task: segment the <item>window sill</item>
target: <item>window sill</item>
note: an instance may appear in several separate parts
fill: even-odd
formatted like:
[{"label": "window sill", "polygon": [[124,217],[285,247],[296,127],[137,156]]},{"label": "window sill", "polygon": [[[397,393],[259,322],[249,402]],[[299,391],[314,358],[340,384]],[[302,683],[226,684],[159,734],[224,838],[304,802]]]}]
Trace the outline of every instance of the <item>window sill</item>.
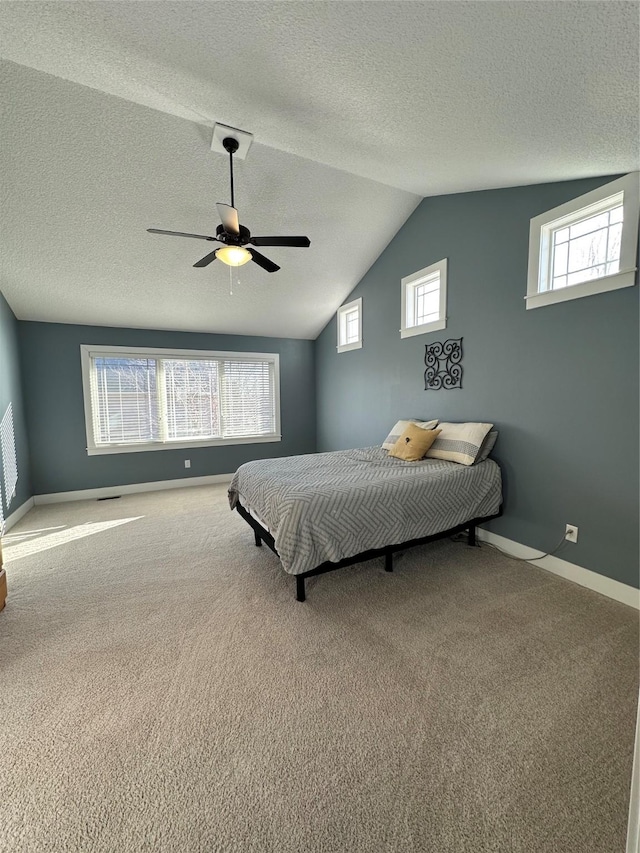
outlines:
[{"label": "window sill", "polygon": [[337,352],[340,353],[362,348],[362,341],[359,341],[355,343],[341,345],[337,347]]},{"label": "window sill", "polygon": [[442,319],[434,322],[413,327],[403,328],[400,331],[401,338],[405,338],[428,333],[445,329],[447,324],[446,319]]},{"label": "window sill", "polygon": [[628,287],[635,286],[636,268],[622,272],[559,289],[530,294],[525,297],[527,310],[605,292]]},{"label": "window sill", "polygon": [[212,439],[185,441],[106,445],[87,448],[87,456],[103,455],[175,449],[185,449],[197,447],[207,447],[279,442],[282,435],[274,434],[269,435],[242,437],[223,439]]}]

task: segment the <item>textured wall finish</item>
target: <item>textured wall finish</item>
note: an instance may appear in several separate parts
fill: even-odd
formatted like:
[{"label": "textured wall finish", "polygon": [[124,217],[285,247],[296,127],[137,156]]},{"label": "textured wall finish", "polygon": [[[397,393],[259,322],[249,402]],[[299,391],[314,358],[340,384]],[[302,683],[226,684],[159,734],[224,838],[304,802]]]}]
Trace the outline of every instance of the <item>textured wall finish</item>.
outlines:
[{"label": "textured wall finish", "polygon": [[[315,405],[314,344],[308,341],[181,333],[21,322],[19,328],[29,434],[32,448],[33,492],[40,494],[185,478],[184,459],[192,460],[188,475],[194,477],[233,472],[241,464],[252,459],[308,453],[315,451]],[[79,346],[83,344],[253,352],[278,352],[280,357],[281,442],[173,449],[92,456],[87,456]]]},{"label": "textured wall finish", "polygon": [[[363,298],[363,349],[337,355],[335,319],[317,340],[318,450],[379,444],[399,417],[494,422],[500,432],[494,455],[502,466],[505,488],[504,518],[490,524],[492,531],[545,552],[560,540],[567,522],[579,526],[579,543],[564,545],[558,557],[638,587],[638,286],[527,311],[525,305],[530,218],[607,182],[602,179],[482,192],[425,199],[351,295]],[[445,331],[400,339],[400,279],[443,258],[448,258],[448,325]],[[423,380],[425,343],[464,336],[465,370],[463,389],[424,392]]]},{"label": "textured wall finish", "polygon": [[2,465],[0,459],[0,487],[5,518],[21,506],[32,495],[30,471],[29,448],[23,403],[18,336],[18,323],[4,297],[0,291],[0,420],[4,415],[8,406],[12,405],[18,475],[15,497],[9,502],[4,490],[4,479],[2,475]]}]

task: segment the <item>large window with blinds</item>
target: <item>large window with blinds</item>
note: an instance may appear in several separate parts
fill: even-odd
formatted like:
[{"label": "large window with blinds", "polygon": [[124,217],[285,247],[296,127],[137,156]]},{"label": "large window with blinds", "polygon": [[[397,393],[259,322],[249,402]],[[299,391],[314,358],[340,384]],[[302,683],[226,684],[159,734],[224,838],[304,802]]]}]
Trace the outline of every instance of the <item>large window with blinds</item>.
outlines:
[{"label": "large window with blinds", "polygon": [[81,353],[88,454],[115,453],[182,447],[280,441],[279,384],[279,356],[273,353],[247,353],[105,347],[81,345]]}]

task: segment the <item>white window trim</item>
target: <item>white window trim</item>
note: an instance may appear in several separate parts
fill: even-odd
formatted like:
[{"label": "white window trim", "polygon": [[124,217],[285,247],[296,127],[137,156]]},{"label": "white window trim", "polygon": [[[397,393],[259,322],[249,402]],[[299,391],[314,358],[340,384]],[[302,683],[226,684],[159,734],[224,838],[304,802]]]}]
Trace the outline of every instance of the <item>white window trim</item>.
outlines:
[{"label": "white window trim", "polygon": [[[340,353],[362,348],[363,343],[362,328],[362,298],[358,298],[340,307],[337,312],[337,352]],[[358,311],[358,341],[346,344],[341,344],[341,320],[342,316],[354,310],[356,307]]]},{"label": "white window trim", "polygon": [[[85,423],[88,455],[101,455],[185,448],[277,442],[281,441],[279,356],[277,353],[269,353],[195,350],[107,346],[99,346],[80,344]],[[91,355],[116,355],[120,357],[161,357],[170,359],[209,358],[231,358],[238,361],[246,360],[250,361],[261,360],[270,361],[274,366],[274,400],[276,432],[266,435],[213,439],[197,439],[193,440],[141,442],[104,445],[96,445],[94,433],[91,392]]]},{"label": "white window trim", "polygon": [[[640,191],[639,172],[633,172],[531,219],[530,225],[529,253],[526,308],[531,309],[622,288],[634,286],[636,278],[636,259],[640,205]],[[604,204],[607,199],[623,192],[623,225],[621,243],[620,272],[554,290],[542,290],[540,286],[545,284],[550,274],[552,232],[563,224],[563,220],[593,205]]]},{"label": "white window trim", "polygon": [[[440,261],[401,279],[401,327],[400,331],[401,339],[444,329],[447,325],[446,309],[447,303],[447,273],[448,259],[446,258]],[[408,291],[412,289],[419,281],[437,272],[440,274],[439,287],[439,316],[438,320],[413,326],[407,326]]]}]

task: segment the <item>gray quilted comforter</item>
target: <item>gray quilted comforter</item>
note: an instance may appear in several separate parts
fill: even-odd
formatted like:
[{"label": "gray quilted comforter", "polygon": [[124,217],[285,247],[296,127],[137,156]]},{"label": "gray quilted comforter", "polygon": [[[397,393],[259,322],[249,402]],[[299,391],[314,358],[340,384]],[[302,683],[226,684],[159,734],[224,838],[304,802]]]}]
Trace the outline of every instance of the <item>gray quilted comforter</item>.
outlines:
[{"label": "gray quilted comforter", "polygon": [[284,568],[289,574],[301,574],[327,561],[335,562],[368,550],[401,543],[447,530],[472,519],[491,515],[497,512],[502,501],[500,468],[490,459],[470,467],[431,458],[411,463],[390,457],[381,447],[366,448],[255,461],[240,465],[228,489],[231,509],[239,502],[269,529]]}]

